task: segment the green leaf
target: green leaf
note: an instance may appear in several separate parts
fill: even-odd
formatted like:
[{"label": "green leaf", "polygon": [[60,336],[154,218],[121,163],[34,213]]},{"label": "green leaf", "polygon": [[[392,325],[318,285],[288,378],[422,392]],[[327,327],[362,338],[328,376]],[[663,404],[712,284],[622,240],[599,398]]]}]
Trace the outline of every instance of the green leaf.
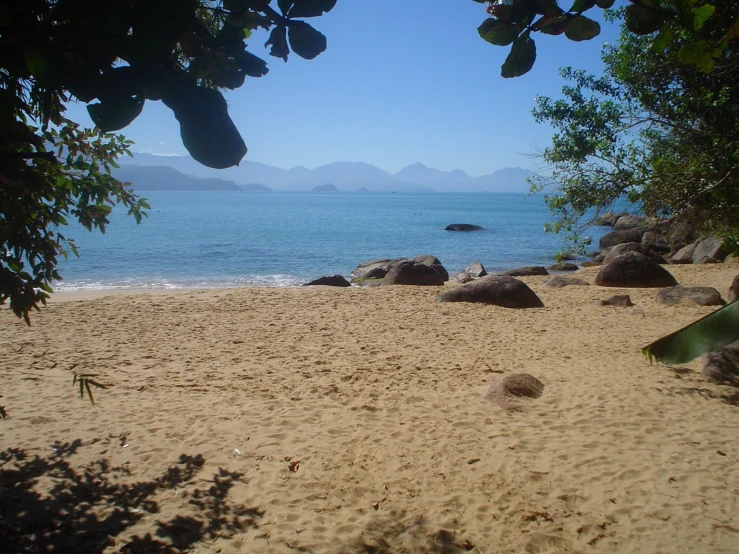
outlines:
[{"label": "green leaf", "polygon": [[653,359],[664,364],[671,365],[685,363],[705,354],[727,345],[739,339],[739,301],[735,301],[717,310],[693,323],[642,348],[642,352],[649,360],[651,364]]},{"label": "green leaf", "polygon": [[265,42],[265,47],[271,46],[269,54],[275,57],[282,58],[286,63],[290,51],[287,42],[286,27],[283,25],[279,25],[272,30],[269,39]]},{"label": "green leaf", "polygon": [[667,47],[672,41],[674,38],[674,33],[670,27],[665,27],[665,28],[660,30],[660,31],[656,36],[652,44],[652,48],[653,52],[658,53],[663,53]]},{"label": "green leaf", "polygon": [[565,30],[565,36],[572,41],[583,41],[592,39],[600,34],[600,25],[596,22],[582,15],[578,15],[570,21]]},{"label": "green leaf", "polygon": [[607,9],[611,8],[614,4],[616,0],[596,0],[596,4],[599,8],[603,9]]},{"label": "green leaf", "polygon": [[570,21],[568,15],[552,16],[545,15],[532,25],[533,29],[537,30],[545,34],[552,35],[560,35],[565,31]]},{"label": "green leaf", "polygon": [[524,3],[529,10],[537,14],[548,15],[553,15],[562,14],[563,10],[557,4],[556,0],[525,0]]},{"label": "green leaf", "polygon": [[690,12],[692,16],[692,29],[696,31],[702,28],[704,24],[713,14],[715,10],[715,6],[707,4],[694,9]]},{"label": "green leaf", "polygon": [[307,23],[300,21],[291,21],[289,24],[288,35],[291,48],[296,54],[305,59],[312,60],[327,49],[327,44],[326,37]]},{"label": "green leaf", "polygon": [[517,77],[525,74],[532,68],[536,58],[536,49],[534,41],[525,33],[520,36],[513,41],[513,45],[509,54],[501,68],[501,75],[505,78]]},{"label": "green leaf", "polygon": [[690,64],[694,66],[704,73],[712,73],[716,61],[721,55],[721,50],[714,48],[708,41],[704,41],[691,42],[684,45],[678,52],[678,58],[682,63]]},{"label": "green leaf", "polygon": [[337,0],[294,0],[294,5],[289,13],[289,17],[294,18],[317,17],[332,10],[336,4]]},{"label": "green leaf", "polygon": [[569,12],[574,13],[582,12],[590,9],[596,4],[596,0],[575,0],[570,9]]},{"label": "green leaf", "polygon": [[481,38],[492,44],[500,46],[506,46],[512,43],[516,37],[524,30],[522,26],[515,25],[493,18],[487,18],[478,28],[478,32]]},{"label": "green leaf", "polygon": [[144,99],[137,97],[123,97],[114,100],[110,99],[103,102],[88,105],[87,110],[92,120],[99,129],[104,132],[110,132],[119,130],[127,126],[140,115],[144,105]]},{"label": "green leaf", "polygon": [[655,10],[636,5],[630,5],[626,10],[626,15],[625,24],[628,29],[635,34],[640,35],[650,34],[659,30],[662,25],[667,18],[666,15]]}]

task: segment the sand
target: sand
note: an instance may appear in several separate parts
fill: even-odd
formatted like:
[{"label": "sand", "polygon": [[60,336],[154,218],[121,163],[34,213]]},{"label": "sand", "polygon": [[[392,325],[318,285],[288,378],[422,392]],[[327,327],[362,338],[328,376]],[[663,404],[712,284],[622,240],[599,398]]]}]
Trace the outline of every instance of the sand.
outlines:
[{"label": "sand", "polygon": [[[554,290],[542,286],[545,277],[523,278],[545,303],[544,309],[516,310],[480,305],[435,303],[439,287],[244,289],[94,296],[57,295],[27,328],[6,309],[0,311],[2,403],[10,417],[0,422],[0,551],[119,552],[477,552],[739,552],[739,396],[736,389],[710,384],[700,377],[698,361],[680,367],[650,366],[639,351],[642,346],[714,310],[687,302],[673,307],[655,304],[655,290],[572,286]],[[503,411],[482,398],[494,378],[525,371],[545,383],[544,393],[515,412]],[[739,269],[735,265],[669,266],[682,285],[715,286],[723,295]],[[73,373],[91,373],[110,388],[94,391],[95,406],[72,387]],[[630,294],[634,308],[596,306],[596,301],[618,293]],[[598,268],[588,268],[576,273],[591,284]]]}]

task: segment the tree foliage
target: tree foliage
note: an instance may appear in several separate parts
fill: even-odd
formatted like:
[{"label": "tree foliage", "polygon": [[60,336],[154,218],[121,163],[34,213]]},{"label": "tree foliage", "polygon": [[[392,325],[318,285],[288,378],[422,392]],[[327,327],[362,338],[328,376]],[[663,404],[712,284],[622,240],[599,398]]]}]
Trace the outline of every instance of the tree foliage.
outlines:
[{"label": "tree foliage", "polygon": [[[236,166],[247,152],[244,142],[229,116],[221,90],[241,87],[247,77],[262,77],[268,71],[266,62],[247,50],[245,41],[256,28],[272,30],[267,44],[271,55],[287,60],[291,49],[300,56],[311,60],[326,49],[326,38],[303,19],[317,17],[332,9],[337,0],[278,0],[274,9],[268,0],[22,0],[0,0],[0,304],[9,300],[11,309],[29,323],[29,312],[47,300],[53,281],[61,278],[57,271],[58,256],[78,253],[73,241],[65,236],[65,224],[75,218],[87,229],[105,231],[112,206],[122,204],[139,222],[149,206],[109,173],[118,157],[127,153],[131,143],[112,133],[129,125],[141,112],[146,100],[163,101],[178,120],[184,145],[195,159],[212,168]],[[65,104],[71,101],[85,102],[96,129],[83,129],[65,117]]]},{"label": "tree foliage", "polygon": [[[484,40],[498,46],[512,45],[509,54],[501,68],[501,75],[507,78],[520,76],[531,70],[536,58],[536,46],[531,33],[551,35],[563,34],[571,41],[586,41],[600,35],[600,24],[583,14],[595,8],[610,9],[616,0],[574,0],[568,10],[564,10],[556,0],[473,0],[479,3],[488,5],[487,11],[490,16],[477,30]],[[627,30],[636,35],[655,35],[658,43],[669,43],[673,38],[676,28],[690,37],[681,44],[679,58],[681,62],[692,64],[705,72],[711,72],[715,61],[720,58],[731,40],[739,37],[739,17],[736,6],[724,5],[725,10],[714,16],[717,2],[709,3],[702,0],[628,0],[629,5],[624,11],[624,19]],[[703,26],[712,18],[725,17],[723,33],[717,34]]]},{"label": "tree foliage", "polygon": [[[605,75],[597,78],[582,71],[565,68],[561,73],[571,84],[564,87],[562,99],[538,98],[534,114],[537,121],[549,123],[555,130],[551,145],[541,153],[551,172],[547,177],[539,176],[534,185],[538,191],[553,183],[557,191],[547,199],[557,218],[550,230],[566,233],[577,244],[581,231],[601,210],[620,198],[627,197],[647,215],[666,217],[690,214],[694,224],[726,234],[732,233],[739,218],[739,62],[736,40],[713,59],[710,74],[700,65],[682,63],[686,45],[692,44],[693,34],[680,25],[671,25],[666,31],[646,36],[634,35],[625,25],[617,45],[604,48]],[[702,27],[711,37],[724,37],[730,30],[731,21],[727,18],[712,18]],[[717,4],[717,8],[725,12],[736,7],[729,2]],[[628,10],[620,16],[629,17]]]}]

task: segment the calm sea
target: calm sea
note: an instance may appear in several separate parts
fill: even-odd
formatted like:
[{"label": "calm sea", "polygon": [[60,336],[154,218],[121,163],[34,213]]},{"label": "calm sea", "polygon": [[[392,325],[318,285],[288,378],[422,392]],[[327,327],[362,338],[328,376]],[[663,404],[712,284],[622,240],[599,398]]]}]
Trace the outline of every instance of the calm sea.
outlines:
[{"label": "calm sea", "polygon": [[[114,210],[106,235],[74,227],[66,231],[80,246],[80,257],[61,261],[59,269],[64,279],[53,287],[58,291],[158,288],[200,288],[250,286],[293,286],[327,274],[348,275],[360,262],[380,258],[409,257],[425,254],[436,255],[452,276],[474,261],[479,261],[491,272],[527,265],[550,265],[556,253],[563,245],[560,238],[542,232],[549,215],[542,197],[517,194],[430,193],[426,194],[175,192],[144,192],[152,207],[149,216],[139,226],[121,210]],[[443,231],[450,223],[469,223],[483,226],[486,231],[468,233]],[[595,239],[606,230],[593,228]]]}]

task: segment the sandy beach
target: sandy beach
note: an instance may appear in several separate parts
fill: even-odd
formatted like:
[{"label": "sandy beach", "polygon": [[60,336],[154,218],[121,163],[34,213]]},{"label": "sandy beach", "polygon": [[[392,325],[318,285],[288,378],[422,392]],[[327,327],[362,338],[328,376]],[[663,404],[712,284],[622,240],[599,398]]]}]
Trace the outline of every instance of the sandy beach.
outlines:
[{"label": "sandy beach", "polygon": [[[656,289],[617,289],[592,286],[543,287],[544,277],[522,278],[543,300],[545,308],[518,310],[472,304],[439,304],[437,287],[311,288],[254,288],[132,294],[58,295],[26,326],[4,307],[0,313],[0,401],[10,417],[0,421],[0,552],[158,552],[340,553],[453,552],[739,552],[739,392],[701,379],[698,361],[678,367],[649,366],[639,348],[714,310],[689,303],[666,307],[655,302]],[[543,395],[515,412],[503,411],[482,398],[491,382],[502,375],[528,372],[546,384]],[[725,296],[739,265],[666,266],[682,285],[715,287]],[[91,375],[108,389],[93,389],[95,406],[72,386],[74,373]],[[596,306],[596,301],[621,293],[630,294],[634,308]],[[587,268],[575,274],[591,284],[599,268]]]}]

